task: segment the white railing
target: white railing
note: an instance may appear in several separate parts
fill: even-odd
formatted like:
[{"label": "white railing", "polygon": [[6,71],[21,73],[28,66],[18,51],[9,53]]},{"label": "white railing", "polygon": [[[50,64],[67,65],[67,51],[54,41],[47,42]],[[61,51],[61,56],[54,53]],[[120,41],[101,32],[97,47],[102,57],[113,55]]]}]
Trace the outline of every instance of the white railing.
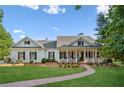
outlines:
[{"label": "white railing", "polygon": [[[68,62],[76,62],[76,59],[68,58]],[[60,62],[67,62],[67,59],[59,59]]]},{"label": "white railing", "polygon": [[91,62],[96,63],[94,62],[101,63],[102,62],[102,58],[85,58],[84,61],[87,62]]},{"label": "white railing", "polygon": [[[102,62],[102,58],[84,58],[84,62],[87,62],[85,63],[89,62],[96,63],[94,62],[101,63]],[[76,59],[68,58],[68,62],[70,63],[71,62],[76,62]],[[64,62],[67,63],[67,59],[59,59],[60,62]]]}]

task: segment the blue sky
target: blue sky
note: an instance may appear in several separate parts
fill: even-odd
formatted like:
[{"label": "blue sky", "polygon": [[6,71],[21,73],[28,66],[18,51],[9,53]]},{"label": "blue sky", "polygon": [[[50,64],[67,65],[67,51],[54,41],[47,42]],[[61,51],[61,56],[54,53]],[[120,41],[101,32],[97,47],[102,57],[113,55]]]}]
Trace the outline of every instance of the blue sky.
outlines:
[{"label": "blue sky", "polygon": [[85,34],[83,35],[88,35],[94,37],[96,32],[94,29],[96,28],[96,20],[98,13],[102,12],[105,13],[108,11],[108,7],[106,6],[90,6],[92,5],[86,6],[82,6],[82,9],[77,11],[78,10],[75,10],[74,6],[69,5],[67,6],[43,6],[45,5],[39,6],[32,6],[30,5],[26,6],[17,5],[19,6],[10,5],[12,6],[7,6],[3,5],[5,6],[0,6],[1,10],[2,8],[4,12],[3,24],[7,31],[9,32],[16,43],[18,41],[25,36],[28,36],[32,38],[33,39],[45,39],[46,37],[51,40],[55,40],[56,38],[56,36],[67,35],[76,35],[81,32]]}]

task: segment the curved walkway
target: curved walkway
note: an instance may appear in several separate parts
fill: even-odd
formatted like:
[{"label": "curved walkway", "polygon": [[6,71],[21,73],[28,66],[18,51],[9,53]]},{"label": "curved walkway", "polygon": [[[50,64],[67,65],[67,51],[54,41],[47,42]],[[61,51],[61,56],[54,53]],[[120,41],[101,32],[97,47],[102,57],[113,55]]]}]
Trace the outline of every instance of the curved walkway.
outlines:
[{"label": "curved walkway", "polygon": [[92,74],[95,73],[95,70],[89,66],[87,65],[81,65],[86,68],[86,71],[80,73],[68,75],[56,77],[47,78],[37,79],[33,80],[21,81],[10,83],[0,84],[0,87],[28,87],[35,86],[43,84],[51,83],[61,81],[73,79],[87,76]]}]

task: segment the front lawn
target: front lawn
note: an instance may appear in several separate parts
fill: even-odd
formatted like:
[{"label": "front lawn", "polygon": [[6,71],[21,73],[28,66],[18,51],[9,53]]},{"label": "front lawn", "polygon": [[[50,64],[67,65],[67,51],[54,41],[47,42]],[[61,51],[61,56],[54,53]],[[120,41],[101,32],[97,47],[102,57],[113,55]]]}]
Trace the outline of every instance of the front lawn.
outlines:
[{"label": "front lawn", "polygon": [[73,69],[69,68],[71,69],[57,68],[42,67],[40,66],[24,66],[20,67],[0,67],[0,83],[5,83],[18,81],[27,80],[36,79],[50,77],[60,76],[70,74],[81,72],[85,69],[81,68],[71,68]]},{"label": "front lawn", "polygon": [[40,86],[51,87],[55,87],[53,86],[58,87],[124,87],[124,67],[96,67],[96,71],[93,75],[81,78],[70,80],[64,81],[53,83],[42,85],[38,85]]}]

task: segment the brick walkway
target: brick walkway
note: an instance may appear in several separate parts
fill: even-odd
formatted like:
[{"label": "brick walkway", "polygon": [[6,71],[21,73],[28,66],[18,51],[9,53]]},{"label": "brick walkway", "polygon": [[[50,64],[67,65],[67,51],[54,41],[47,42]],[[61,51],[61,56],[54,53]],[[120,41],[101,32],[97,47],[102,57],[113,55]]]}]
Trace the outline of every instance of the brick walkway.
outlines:
[{"label": "brick walkway", "polygon": [[51,83],[61,81],[73,79],[87,76],[92,74],[95,73],[95,70],[89,66],[87,65],[81,65],[86,68],[86,71],[80,73],[68,75],[56,77],[46,78],[31,80],[23,81],[19,81],[11,83],[0,84],[0,87],[28,87],[35,86],[43,84]]}]

